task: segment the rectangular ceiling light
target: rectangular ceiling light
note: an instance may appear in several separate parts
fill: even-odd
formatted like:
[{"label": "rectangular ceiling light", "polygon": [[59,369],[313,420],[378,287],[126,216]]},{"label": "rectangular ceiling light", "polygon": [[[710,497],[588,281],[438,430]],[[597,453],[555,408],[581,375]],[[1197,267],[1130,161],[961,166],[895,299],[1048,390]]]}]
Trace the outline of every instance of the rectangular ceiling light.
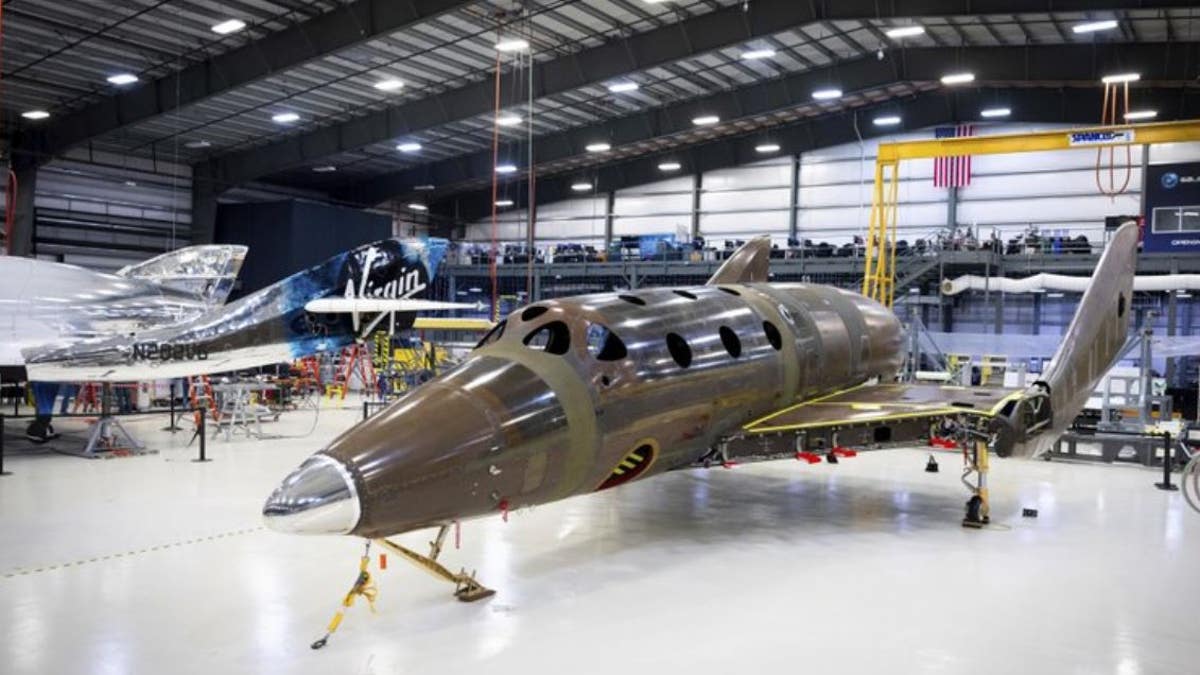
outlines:
[{"label": "rectangular ceiling light", "polygon": [[428,211],[428,206],[424,204],[420,203],[408,203],[408,208],[415,211],[423,212]]},{"label": "rectangular ceiling light", "polygon": [[583,192],[590,191],[594,185],[588,182],[578,182],[571,185],[571,189],[576,192]]},{"label": "rectangular ceiling light", "polygon": [[110,84],[121,86],[136,83],[139,79],[137,75],[130,73],[119,73],[108,77],[107,80]]},{"label": "rectangular ceiling light", "polygon": [[1102,20],[1077,24],[1072,27],[1072,31],[1077,34],[1108,30],[1116,28],[1119,23],[1115,20]]},{"label": "rectangular ceiling light", "polygon": [[623,93],[635,91],[639,89],[638,83],[629,81],[619,82],[611,84],[607,87],[609,92],[614,93]]},{"label": "rectangular ceiling light", "polygon": [[717,124],[721,119],[715,115],[704,115],[693,118],[692,123],[697,126],[708,126]]},{"label": "rectangular ceiling light", "polygon": [[1133,82],[1140,80],[1140,73],[1132,72],[1127,72],[1108,75],[1102,77],[1102,82],[1106,84]]},{"label": "rectangular ceiling light", "polygon": [[755,146],[755,151],[759,154],[769,154],[779,152],[782,147],[778,144],[774,143],[766,143]]},{"label": "rectangular ceiling light", "polygon": [[877,126],[894,126],[900,124],[901,120],[900,116],[891,115],[886,116],[882,116],[874,118],[873,123]]},{"label": "rectangular ceiling light", "polygon": [[1140,110],[1130,111],[1124,114],[1124,119],[1130,121],[1149,119],[1155,118],[1158,115],[1156,110],[1145,110]]},{"label": "rectangular ceiling light", "polygon": [[599,142],[597,143],[588,144],[585,148],[588,153],[598,153],[610,151],[612,146],[609,143]]},{"label": "rectangular ceiling light", "polygon": [[272,117],[272,121],[279,124],[289,124],[298,121],[300,118],[299,114],[294,112],[286,112],[273,115]]},{"label": "rectangular ceiling light", "polygon": [[337,171],[337,167],[333,165],[325,165],[323,166],[318,166],[313,168],[314,173],[331,173]]},{"label": "rectangular ceiling light", "polygon": [[244,21],[237,19],[230,19],[211,26],[212,32],[222,35],[229,35],[243,30],[247,25]]},{"label": "rectangular ceiling light", "polygon": [[501,174],[503,175],[516,173],[518,169],[515,165],[509,164],[502,164],[496,166],[495,171],[497,174]]},{"label": "rectangular ceiling light", "polygon": [[668,172],[677,171],[681,169],[681,164],[678,162],[669,162],[660,163],[657,168],[661,171]]},{"label": "rectangular ceiling light", "polygon": [[524,51],[530,49],[530,43],[526,40],[518,38],[512,38],[499,41],[495,46],[495,50],[502,52],[511,52]]},{"label": "rectangular ceiling light", "polygon": [[980,113],[981,117],[987,118],[1008,117],[1011,113],[1011,109],[1006,107],[998,107],[994,108],[983,109]]},{"label": "rectangular ceiling light", "polygon": [[31,120],[42,120],[50,117],[50,113],[43,110],[32,110],[21,113],[21,116],[26,119]]},{"label": "rectangular ceiling light", "polygon": [[397,145],[396,149],[401,152],[406,153],[413,153],[418,152],[422,149],[422,145],[417,142],[405,142]]},{"label": "rectangular ceiling light", "polygon": [[898,38],[911,37],[924,34],[926,32],[924,27],[920,25],[912,25],[893,28],[886,31],[886,36],[892,38]]},{"label": "rectangular ceiling light", "polygon": [[842,97],[843,91],[837,88],[827,88],[814,91],[812,94],[812,98],[818,100],[832,100]]},{"label": "rectangular ceiling light", "polygon": [[393,78],[389,78],[377,82],[372,86],[379,91],[390,92],[398,91],[404,87],[403,81]]},{"label": "rectangular ceiling light", "polygon": [[520,116],[513,114],[505,114],[496,118],[496,124],[500,126],[515,126],[521,123],[522,119]]},{"label": "rectangular ceiling light", "polygon": [[953,85],[969,83],[975,81],[975,74],[968,72],[962,72],[958,73],[953,73],[942,76],[941,81],[944,85]]},{"label": "rectangular ceiling light", "polygon": [[510,207],[514,205],[514,201],[507,199],[496,200],[495,205],[498,207]]},{"label": "rectangular ceiling light", "polygon": [[759,60],[772,58],[776,56],[776,51],[772,49],[758,49],[756,50],[752,50],[741,53],[741,60]]}]

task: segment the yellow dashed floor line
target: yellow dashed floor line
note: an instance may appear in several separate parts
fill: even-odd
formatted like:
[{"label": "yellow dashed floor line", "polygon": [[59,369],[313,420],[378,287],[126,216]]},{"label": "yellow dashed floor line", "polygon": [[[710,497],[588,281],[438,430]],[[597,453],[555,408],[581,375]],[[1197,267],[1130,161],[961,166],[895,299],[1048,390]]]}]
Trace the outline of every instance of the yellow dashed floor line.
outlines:
[{"label": "yellow dashed floor line", "polygon": [[30,568],[18,568],[4,574],[1,578],[11,578],[30,575],[119,558],[128,557],[179,547],[262,531],[263,526],[249,528],[245,528],[153,546],[141,549],[121,552],[63,563]]}]

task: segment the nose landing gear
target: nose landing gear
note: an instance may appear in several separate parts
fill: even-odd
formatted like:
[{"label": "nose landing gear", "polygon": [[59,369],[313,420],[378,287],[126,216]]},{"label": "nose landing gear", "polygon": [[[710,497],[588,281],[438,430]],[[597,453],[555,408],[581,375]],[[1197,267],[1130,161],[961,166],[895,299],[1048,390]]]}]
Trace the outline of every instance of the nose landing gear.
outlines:
[{"label": "nose landing gear", "polygon": [[463,602],[474,602],[494,595],[496,591],[480,584],[476,578],[474,571],[468,575],[464,567],[459,573],[453,573],[437,561],[449,529],[450,525],[441,525],[434,541],[430,542],[430,554],[425,556],[392,541],[385,539],[376,540],[380,545],[400,555],[405,559],[435,576],[455,585],[454,597]]},{"label": "nose landing gear", "polygon": [[[463,602],[474,602],[494,595],[496,591],[480,584],[475,578],[475,572],[468,574],[464,569],[457,573],[452,572],[437,561],[451,525],[441,525],[434,540],[430,542],[430,552],[428,556],[422,555],[406,547],[386,539],[373,540],[380,546],[393,552],[437,577],[455,584],[454,597]],[[374,604],[378,591],[369,572],[371,540],[367,540],[366,547],[360,560],[358,577],[327,627],[325,635],[310,645],[315,650],[323,648],[342,622],[346,612],[360,596],[364,598],[374,613]],[[386,569],[385,558],[381,555],[379,570]]]}]

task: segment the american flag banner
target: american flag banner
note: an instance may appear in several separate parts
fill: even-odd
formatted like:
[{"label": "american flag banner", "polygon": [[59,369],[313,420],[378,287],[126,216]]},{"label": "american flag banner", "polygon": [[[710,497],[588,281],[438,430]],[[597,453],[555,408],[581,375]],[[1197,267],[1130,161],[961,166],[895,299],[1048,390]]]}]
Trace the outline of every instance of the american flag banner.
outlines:
[{"label": "american flag banner", "polygon": [[[970,185],[971,175],[971,156],[938,157],[934,159],[934,166],[933,183],[935,187],[964,187]],[[973,136],[974,132],[974,124],[963,124],[950,127],[936,127],[935,132],[935,139],[966,137]]]}]

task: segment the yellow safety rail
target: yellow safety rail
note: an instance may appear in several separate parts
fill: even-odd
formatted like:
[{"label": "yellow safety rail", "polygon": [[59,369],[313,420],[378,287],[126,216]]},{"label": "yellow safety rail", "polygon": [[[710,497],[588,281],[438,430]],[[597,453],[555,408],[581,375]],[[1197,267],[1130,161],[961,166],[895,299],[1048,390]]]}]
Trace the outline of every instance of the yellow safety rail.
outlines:
[{"label": "yellow safety rail", "polygon": [[899,165],[902,160],[975,155],[1014,153],[1136,145],[1143,145],[1200,140],[1200,119],[1174,122],[1090,127],[1018,134],[932,139],[880,144],[876,161],[872,206],[866,243],[865,266],[862,293],[889,307],[893,305],[895,278],[895,250],[898,206],[897,202]]}]

